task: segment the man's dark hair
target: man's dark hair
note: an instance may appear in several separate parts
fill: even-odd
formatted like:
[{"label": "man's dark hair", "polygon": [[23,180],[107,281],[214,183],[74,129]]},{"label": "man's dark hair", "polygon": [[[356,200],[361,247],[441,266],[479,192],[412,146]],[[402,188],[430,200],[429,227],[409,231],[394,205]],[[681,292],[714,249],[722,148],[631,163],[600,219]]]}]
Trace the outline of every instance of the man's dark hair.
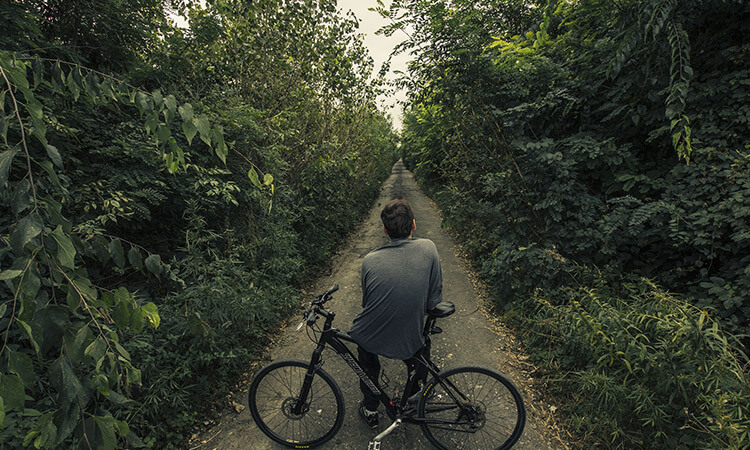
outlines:
[{"label": "man's dark hair", "polygon": [[394,198],[387,203],[381,212],[381,219],[390,238],[395,239],[408,237],[411,233],[414,216],[413,212],[408,202],[402,198]]}]

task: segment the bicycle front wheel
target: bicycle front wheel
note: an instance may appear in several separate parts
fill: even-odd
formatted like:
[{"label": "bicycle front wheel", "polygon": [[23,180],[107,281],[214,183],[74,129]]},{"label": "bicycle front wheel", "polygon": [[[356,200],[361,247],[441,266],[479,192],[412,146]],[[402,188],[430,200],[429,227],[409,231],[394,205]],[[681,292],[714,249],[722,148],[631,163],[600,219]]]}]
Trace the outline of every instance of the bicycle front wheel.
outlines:
[{"label": "bicycle front wheel", "polygon": [[477,367],[461,367],[449,370],[432,379],[427,385],[419,401],[418,408],[418,416],[429,420],[421,424],[423,432],[432,444],[441,449],[509,449],[518,441],[524,429],[526,417],[525,408],[520,393],[510,380],[498,373],[488,369]]},{"label": "bicycle front wheel", "polygon": [[295,448],[313,447],[322,444],[332,438],[342,426],[344,417],[344,400],[340,389],[328,373],[321,369],[317,369],[311,382],[308,395],[302,400],[300,395],[309,363],[289,360],[272,363],[257,374],[249,389],[249,404],[251,415],[261,431],[273,440],[288,447]]}]

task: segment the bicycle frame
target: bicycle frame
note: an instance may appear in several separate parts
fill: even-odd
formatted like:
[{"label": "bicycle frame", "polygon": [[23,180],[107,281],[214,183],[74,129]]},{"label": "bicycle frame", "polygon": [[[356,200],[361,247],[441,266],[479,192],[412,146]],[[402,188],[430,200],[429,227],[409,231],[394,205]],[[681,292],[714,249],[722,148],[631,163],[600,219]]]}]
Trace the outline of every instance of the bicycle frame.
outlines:
[{"label": "bicycle frame", "polygon": [[[376,395],[384,406],[388,415],[392,419],[400,419],[405,423],[428,424],[456,424],[456,421],[437,419],[419,418],[403,414],[404,407],[407,403],[408,393],[417,381],[414,376],[408,379],[400,402],[396,404],[384,391],[377,381],[370,378],[360,364],[350,349],[342,341],[357,343],[351,337],[337,329],[330,327],[336,314],[321,308],[315,311],[326,319],[318,344],[313,352],[300,394],[298,399],[307,399],[315,372],[322,366],[322,359],[321,355],[326,346],[330,346],[349,366],[364,384]],[[438,367],[430,360],[421,355],[416,358],[419,363],[424,365],[430,373],[452,398],[462,410],[466,398],[449,380],[445,380],[440,377]],[[299,401],[292,410],[297,414],[301,414],[305,401]],[[429,318],[425,330],[429,329],[434,322],[435,318]],[[459,399],[454,393],[463,398]],[[425,339],[430,339],[428,334]]]}]

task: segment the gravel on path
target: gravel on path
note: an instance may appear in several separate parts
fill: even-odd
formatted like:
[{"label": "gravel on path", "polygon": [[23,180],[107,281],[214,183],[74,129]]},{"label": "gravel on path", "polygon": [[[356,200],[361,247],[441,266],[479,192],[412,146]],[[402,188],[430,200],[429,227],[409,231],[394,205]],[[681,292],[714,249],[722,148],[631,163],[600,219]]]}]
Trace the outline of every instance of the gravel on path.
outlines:
[{"label": "gravel on path", "polygon": [[[533,392],[527,388],[531,381],[527,373],[519,369],[519,362],[525,360],[516,341],[500,323],[485,313],[473,284],[471,274],[460,256],[460,248],[441,226],[441,217],[434,205],[420,190],[409,172],[400,161],[394,165],[392,173],[381,189],[381,195],[364,222],[336,257],[329,275],[323,275],[305,291],[311,296],[322,292],[335,283],[341,287],[326,307],[337,314],[333,326],[346,331],[361,308],[361,287],[360,278],[361,260],[367,253],[390,241],[383,233],[380,214],[383,204],[394,197],[405,197],[414,209],[417,227],[415,236],[430,239],[436,244],[441,258],[444,284],[443,297],[456,305],[456,313],[438,322],[445,333],[433,336],[433,360],[443,369],[467,365],[488,367],[508,376],[522,391],[528,414],[526,426],[521,439],[514,449],[540,449],[563,448],[549,427],[550,416],[544,412],[548,407],[535,400]],[[247,407],[247,382],[242,389],[232,394],[234,408],[225,413],[217,425],[192,439],[189,449],[278,449],[285,448],[269,440],[256,426]],[[332,375],[344,393],[346,412],[343,427],[329,442],[318,448],[324,449],[367,449],[369,440],[376,434],[363,423],[357,412],[361,395],[356,377],[349,367],[330,349],[323,353],[325,371]],[[289,322],[269,349],[267,359],[257,366],[256,371],[271,361],[294,359],[308,361],[314,346],[303,331],[294,330],[300,319],[296,317]],[[433,449],[417,425],[407,424],[384,439],[381,449]],[[406,373],[403,362],[383,359],[384,370],[390,380],[387,390],[391,396],[403,385]],[[381,407],[380,431],[390,424]]]}]

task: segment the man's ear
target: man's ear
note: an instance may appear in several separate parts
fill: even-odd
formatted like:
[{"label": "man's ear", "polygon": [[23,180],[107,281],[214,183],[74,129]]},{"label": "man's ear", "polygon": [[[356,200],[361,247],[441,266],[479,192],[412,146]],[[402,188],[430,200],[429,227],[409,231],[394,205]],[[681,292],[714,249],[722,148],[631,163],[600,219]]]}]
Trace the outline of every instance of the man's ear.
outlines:
[{"label": "man's ear", "polygon": [[416,229],[416,221],[417,220],[413,219],[412,226],[412,231],[415,231]]},{"label": "man's ear", "polygon": [[384,224],[382,227],[383,227],[383,230],[386,236],[388,236],[388,233],[386,228]]}]

